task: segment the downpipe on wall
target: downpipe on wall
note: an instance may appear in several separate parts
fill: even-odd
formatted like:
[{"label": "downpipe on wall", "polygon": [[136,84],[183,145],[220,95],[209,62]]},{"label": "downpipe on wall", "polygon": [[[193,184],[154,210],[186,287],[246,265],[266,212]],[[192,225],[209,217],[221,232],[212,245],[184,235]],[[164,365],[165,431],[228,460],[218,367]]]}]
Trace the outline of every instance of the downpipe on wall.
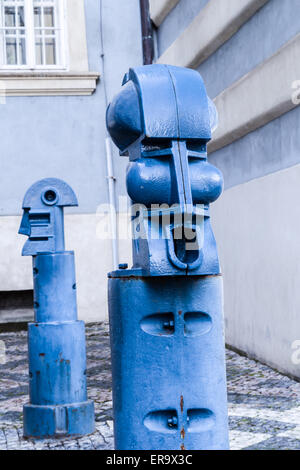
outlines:
[{"label": "downpipe on wall", "polygon": [[116,178],[114,177],[112,152],[111,145],[111,141],[108,136],[105,141],[106,147],[107,171],[107,175],[109,195],[110,217],[111,229],[112,245],[113,263],[114,269],[118,269],[119,261],[119,254],[117,232],[117,216],[116,209],[115,186]]},{"label": "downpipe on wall", "polygon": [[140,0],[141,24],[142,38],[143,60],[143,64],[146,65],[152,64],[154,56],[154,52],[153,35],[150,13],[149,0]]}]

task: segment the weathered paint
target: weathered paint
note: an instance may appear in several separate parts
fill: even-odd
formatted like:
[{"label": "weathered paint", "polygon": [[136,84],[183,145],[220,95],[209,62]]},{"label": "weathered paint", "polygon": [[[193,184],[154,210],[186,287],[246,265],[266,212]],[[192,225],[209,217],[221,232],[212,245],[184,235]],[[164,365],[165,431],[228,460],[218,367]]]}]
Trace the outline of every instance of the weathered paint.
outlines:
[{"label": "weathered paint", "polygon": [[23,256],[33,256],[34,300],[35,322],[28,325],[29,367],[29,387],[30,403],[24,406],[24,436],[39,438],[76,434],[81,435],[91,433],[94,428],[94,404],[87,399],[86,376],[85,328],[83,322],[77,320],[76,288],[74,252],[64,251],[63,207],[77,205],[77,199],[71,188],[61,180],[50,178],[35,183],[26,193],[23,204],[24,212],[19,232],[29,237],[23,249]]},{"label": "weathered paint", "polygon": [[[216,274],[220,272],[215,241],[210,225],[209,204],[220,196],[223,186],[223,178],[219,171],[207,162],[206,144],[211,138],[211,127],[214,116],[213,104],[208,99],[202,78],[197,72],[183,68],[161,65],[152,65],[133,69],[126,75],[122,91],[114,99],[107,110],[107,125],[112,138],[123,154],[129,153],[130,163],[127,172],[127,187],[128,193],[136,209],[141,208],[135,216],[135,224],[140,226],[140,234],[149,234],[146,239],[136,237],[133,244],[133,267],[142,269],[143,273],[151,276],[162,275],[203,275]],[[182,226],[184,217],[184,227],[187,231],[190,226],[197,234],[197,242],[193,250],[182,249],[183,255],[179,257],[174,232],[177,228],[178,215]],[[157,216],[152,208],[156,204],[167,204],[172,207],[167,210],[157,207]],[[160,215],[168,213],[173,221],[161,221]],[[194,221],[198,217],[200,223]]]},{"label": "weathered paint", "polygon": [[[188,449],[211,450],[228,448],[226,385],[224,358],[222,305],[222,276],[202,277],[168,277],[164,278],[113,278],[109,280],[110,323],[113,375],[113,395],[115,442],[117,449],[171,450]],[[202,311],[208,316],[211,322],[209,329],[204,324]],[[174,324],[168,326],[171,317]]]},{"label": "weathered paint", "polygon": [[[107,123],[110,134],[123,155],[129,155],[130,162],[127,173],[127,189],[133,203],[139,206],[138,225],[133,218],[134,233],[141,233],[133,241],[133,266],[131,270],[121,269],[109,274],[109,307],[112,355],[115,440],[117,449],[167,450],[186,449],[228,449],[228,436],[222,307],[222,285],[216,245],[210,223],[209,204],[218,198],[222,191],[223,180],[221,173],[207,162],[206,146],[211,137],[211,130],[214,119],[214,110],[208,98],[201,76],[196,71],[161,65],[153,65],[130,70],[125,77],[122,90],[114,99],[107,111]],[[188,248],[187,239],[176,239],[173,232],[178,228],[190,228],[196,241],[192,250]],[[175,218],[178,213],[181,217],[177,226]],[[164,220],[163,214],[171,216]]]}]

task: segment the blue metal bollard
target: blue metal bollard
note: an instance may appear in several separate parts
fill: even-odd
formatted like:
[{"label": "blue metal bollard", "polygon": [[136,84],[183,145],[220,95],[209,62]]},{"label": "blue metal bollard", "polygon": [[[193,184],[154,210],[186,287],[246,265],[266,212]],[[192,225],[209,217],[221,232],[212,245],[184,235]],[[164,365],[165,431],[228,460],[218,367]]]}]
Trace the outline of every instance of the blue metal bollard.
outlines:
[{"label": "blue metal bollard", "polygon": [[133,205],[133,266],[131,270],[119,270],[109,274],[109,306],[112,358],[115,441],[117,449],[165,450],[188,449],[229,449],[222,304],[222,283],[216,245],[210,222],[209,204],[219,197],[223,188],[222,174],[207,162],[207,144],[211,137],[211,129],[216,117],[216,111],[206,92],[201,76],[193,70],[161,65],[151,65],[132,69],[125,77],[122,90],[113,100],[107,111],[107,127],[114,142],[130,160],[127,172],[127,189]]},{"label": "blue metal bollard", "polygon": [[29,385],[30,403],[24,406],[23,413],[24,436],[29,437],[41,438],[65,435],[82,435],[94,432],[94,403],[87,399],[85,333],[84,322],[77,320],[76,288],[74,252],[65,251],[63,207],[68,206],[78,206],[77,199],[72,189],[63,181],[51,177],[33,184],[27,192],[23,202],[23,216],[19,232],[29,237],[23,248],[22,256],[33,256],[34,301],[35,323],[28,324],[29,368]]}]

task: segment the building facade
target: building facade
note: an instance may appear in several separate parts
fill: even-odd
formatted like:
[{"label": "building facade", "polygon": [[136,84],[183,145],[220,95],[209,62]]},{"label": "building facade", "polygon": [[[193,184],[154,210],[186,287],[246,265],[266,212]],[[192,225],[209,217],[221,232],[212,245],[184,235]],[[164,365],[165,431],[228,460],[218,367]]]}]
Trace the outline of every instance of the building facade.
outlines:
[{"label": "building facade", "polygon": [[[75,249],[77,274],[79,317],[88,321],[98,321],[106,318],[107,305],[106,294],[106,274],[113,269],[112,243],[101,236],[103,218],[97,209],[108,202],[108,189],[105,139],[106,135],[105,118],[107,103],[120,88],[123,76],[129,67],[142,64],[142,52],[139,1],[102,0],[1,0],[0,79],[0,118],[1,128],[0,151],[0,302],[2,306],[0,321],[14,321],[29,318],[22,308],[32,289],[32,276],[31,259],[20,257],[25,238],[18,233],[22,208],[22,200],[27,189],[37,180],[47,177],[61,178],[72,186],[78,197],[79,207],[66,212],[66,249]],[[116,193],[125,195],[125,177],[126,159],[119,158],[117,150],[113,149],[113,158]],[[130,241],[124,241],[120,248],[120,259],[124,262],[130,259]],[[18,318],[13,318],[6,306],[16,306],[20,308]]]},{"label": "building facade", "polygon": [[212,206],[212,219],[219,248],[224,278],[226,340],[228,344],[286,373],[300,378],[299,354],[300,324],[299,215],[300,185],[300,141],[299,137],[300,119],[299,97],[300,81],[300,33],[299,0],[262,0],[151,0],[152,21],[156,24],[156,49],[158,62],[195,68],[202,74],[209,94],[214,100],[219,112],[219,126],[209,147],[209,158],[224,174],[225,192],[218,202]]}]

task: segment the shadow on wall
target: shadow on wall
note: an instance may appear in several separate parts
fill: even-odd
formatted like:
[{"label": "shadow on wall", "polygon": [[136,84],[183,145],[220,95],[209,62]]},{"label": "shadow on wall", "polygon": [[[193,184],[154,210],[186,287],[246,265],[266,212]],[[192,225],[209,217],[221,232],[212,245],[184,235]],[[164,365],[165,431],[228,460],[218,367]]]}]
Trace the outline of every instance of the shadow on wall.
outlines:
[{"label": "shadow on wall", "polygon": [[22,291],[6,291],[0,292],[0,331],[6,331],[13,330],[26,327],[27,322],[34,320],[33,303],[33,290],[24,290]]}]

